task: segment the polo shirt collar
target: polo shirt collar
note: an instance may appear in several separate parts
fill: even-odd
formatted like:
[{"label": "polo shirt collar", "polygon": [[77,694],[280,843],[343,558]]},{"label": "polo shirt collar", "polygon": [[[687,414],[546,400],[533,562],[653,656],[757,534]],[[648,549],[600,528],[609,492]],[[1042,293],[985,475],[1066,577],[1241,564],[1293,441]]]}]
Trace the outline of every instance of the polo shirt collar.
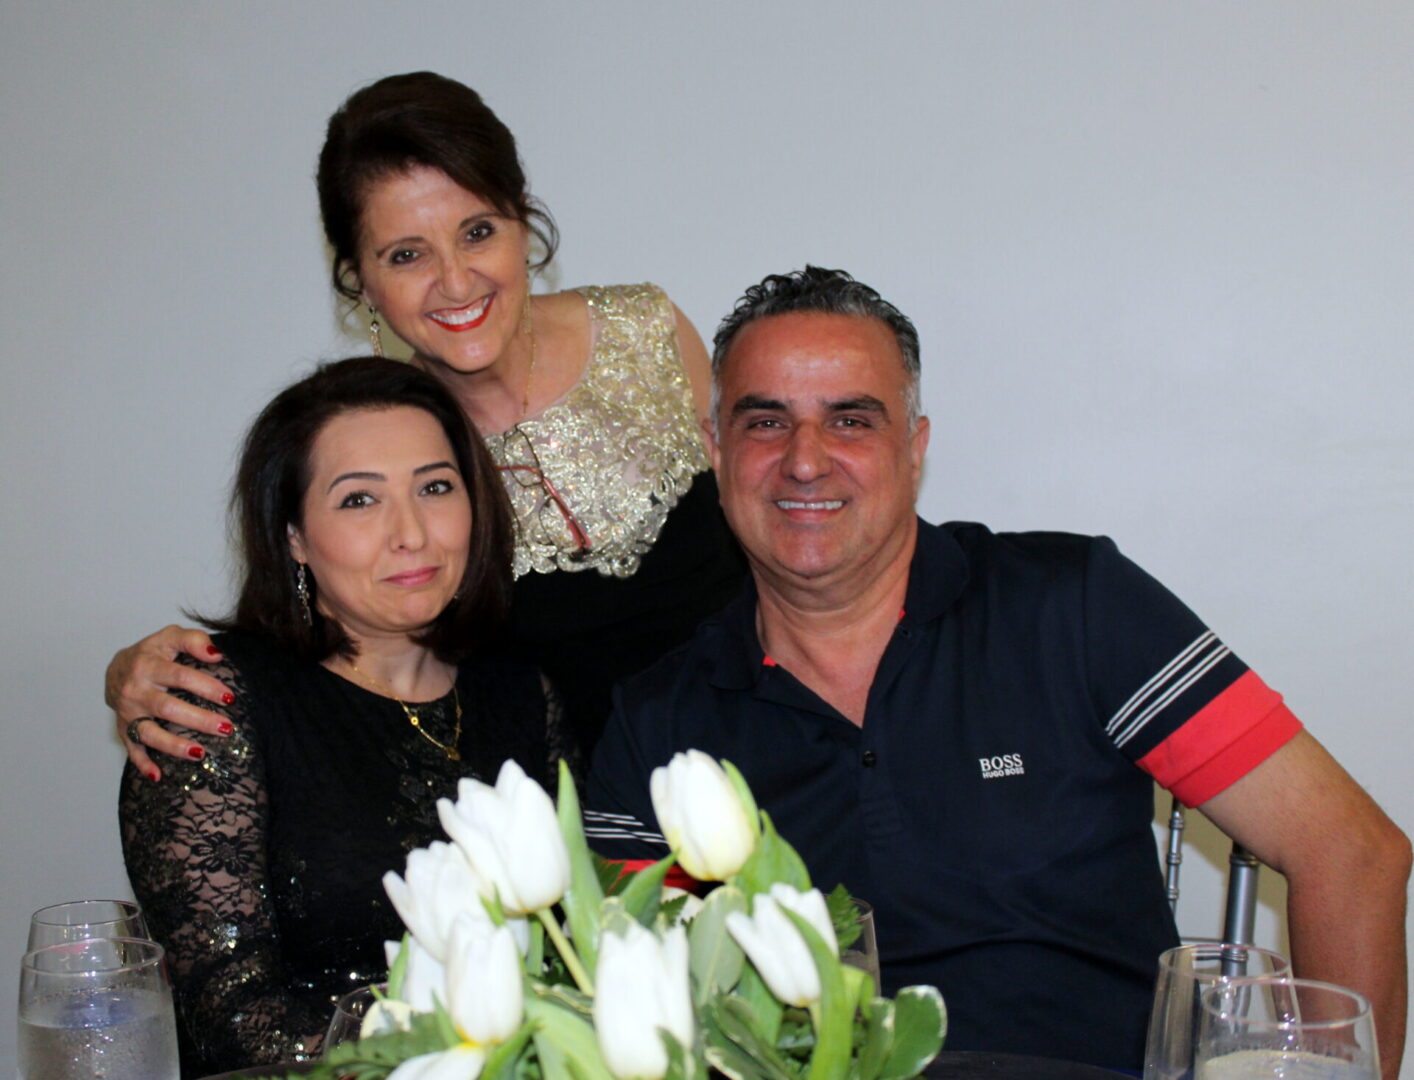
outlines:
[{"label": "polo shirt collar", "polygon": [[[953,605],[965,587],[969,574],[967,558],[948,528],[931,525],[919,517],[916,544],[910,567],[902,624],[916,626],[939,618]],[[719,615],[719,646],[711,675],[711,685],[725,689],[747,689],[755,686],[763,676],[765,655],[756,632],[757,589],[754,578],[748,577],[744,589]]]}]

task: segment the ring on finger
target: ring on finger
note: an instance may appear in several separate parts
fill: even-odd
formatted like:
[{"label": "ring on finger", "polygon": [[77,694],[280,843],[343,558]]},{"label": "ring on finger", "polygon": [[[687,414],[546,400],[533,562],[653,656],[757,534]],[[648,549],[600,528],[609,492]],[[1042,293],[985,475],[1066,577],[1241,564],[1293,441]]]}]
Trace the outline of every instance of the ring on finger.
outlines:
[{"label": "ring on finger", "polygon": [[126,726],[125,733],[128,740],[132,743],[140,745],[145,745],[139,737],[138,732],[139,726],[152,718],[148,717],[139,717],[130,721]]}]

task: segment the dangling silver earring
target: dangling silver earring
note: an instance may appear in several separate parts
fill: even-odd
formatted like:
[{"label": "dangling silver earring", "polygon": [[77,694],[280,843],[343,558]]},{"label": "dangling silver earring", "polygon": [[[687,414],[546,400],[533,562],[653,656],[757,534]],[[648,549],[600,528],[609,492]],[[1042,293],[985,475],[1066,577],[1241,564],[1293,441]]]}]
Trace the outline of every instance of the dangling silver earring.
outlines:
[{"label": "dangling silver earring", "polygon": [[370,317],[369,335],[374,356],[380,359],[385,358],[381,338],[381,328],[376,308],[369,304],[368,309]]},{"label": "dangling silver earring", "polygon": [[312,616],[309,601],[309,591],[306,578],[306,565],[298,562],[297,567],[296,584],[297,594],[302,607],[304,624],[308,625],[312,623]]}]

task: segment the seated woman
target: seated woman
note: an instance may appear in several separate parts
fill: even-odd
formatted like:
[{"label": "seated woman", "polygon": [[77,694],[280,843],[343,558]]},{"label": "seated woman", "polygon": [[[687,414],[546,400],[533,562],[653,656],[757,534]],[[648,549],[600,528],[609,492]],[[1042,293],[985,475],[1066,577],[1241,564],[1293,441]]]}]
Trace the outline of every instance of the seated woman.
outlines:
[{"label": "seated woman", "polygon": [[383,943],[403,930],[379,883],[384,872],[402,868],[407,851],[441,835],[434,803],[467,774],[491,780],[506,757],[548,786],[564,748],[558,706],[534,666],[492,651],[511,595],[511,518],[498,471],[454,398],[436,379],[408,365],[368,357],[328,365],[282,392],[257,418],[246,439],[231,499],[244,567],[234,614],[210,621],[223,659],[208,669],[236,691],[226,712],[235,734],[207,741],[203,756],[169,768],[155,785],[129,764],[123,777],[120,810],[124,854],[135,894],[169,955],[184,1036],[184,1074],[196,1075],[316,1054],[336,997],[385,974]]}]

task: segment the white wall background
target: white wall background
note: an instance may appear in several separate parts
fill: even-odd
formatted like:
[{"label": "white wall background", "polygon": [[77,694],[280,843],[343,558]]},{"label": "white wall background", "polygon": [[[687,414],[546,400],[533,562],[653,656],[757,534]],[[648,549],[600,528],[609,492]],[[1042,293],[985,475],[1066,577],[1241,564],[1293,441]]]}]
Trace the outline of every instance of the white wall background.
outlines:
[{"label": "white wall background", "polygon": [[[1414,823],[1409,541],[1414,520],[1410,363],[1414,334],[1414,5],[1344,0],[844,2],[384,3],[360,0],[215,4],[4,1],[0,9],[0,388],[0,512],[6,610],[0,630],[0,933],[14,965],[31,908],[54,900],[124,891],[113,808],[120,758],[100,696],[100,674],[114,647],[177,617],[181,605],[220,606],[228,573],[221,508],[237,436],[271,392],[318,359],[365,349],[330,296],[311,174],[327,114],[356,86],[387,73],[430,67],[477,86],[517,134],[535,186],[564,229],[558,284],[655,280],[708,332],[748,282],[810,261],[848,268],[913,314],[925,341],[925,397],[935,431],[923,503],[927,516],[1106,533],[1191,603],[1273,686],[1407,831]],[[1185,930],[1214,931],[1223,845],[1209,832],[1188,864]],[[1279,945],[1280,888],[1268,873],[1261,935]],[[0,1014],[13,1015],[13,966],[0,973]],[[0,1060],[13,1057],[13,1026],[0,1021]]]}]

